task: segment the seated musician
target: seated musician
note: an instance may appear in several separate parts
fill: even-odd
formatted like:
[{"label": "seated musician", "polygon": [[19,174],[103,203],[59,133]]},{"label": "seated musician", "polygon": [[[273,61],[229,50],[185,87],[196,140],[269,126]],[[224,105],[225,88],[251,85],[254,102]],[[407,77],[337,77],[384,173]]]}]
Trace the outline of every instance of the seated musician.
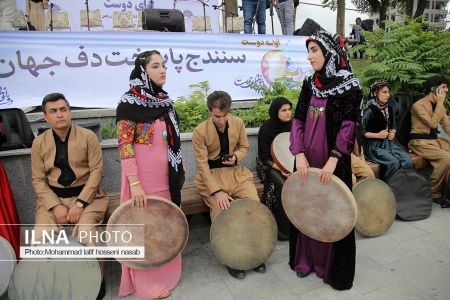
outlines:
[{"label": "seated musician", "polygon": [[433,172],[431,176],[432,194],[433,201],[440,204],[442,208],[446,208],[450,207],[450,195],[444,196],[443,193],[446,182],[448,183],[450,171],[450,142],[444,139],[436,137],[438,133],[437,128],[439,123],[447,134],[450,134],[450,123],[444,103],[448,90],[449,80],[442,76],[434,76],[425,81],[425,92],[426,96],[413,104],[411,114],[411,139],[408,145],[413,153],[428,160],[433,168]]},{"label": "seated musician", "polygon": [[287,98],[279,97],[272,101],[269,110],[270,119],[264,122],[259,131],[258,136],[258,149],[257,164],[258,174],[262,174],[262,178],[264,182],[264,194],[262,202],[272,211],[276,220],[278,229],[278,240],[289,240],[289,233],[290,223],[284,211],[281,200],[281,191],[284,183],[289,174],[284,173],[273,160],[271,153],[271,146],[273,141],[278,134],[285,132],[290,132],[291,126],[291,114],[292,104]]},{"label": "seated musician", "polygon": [[[195,128],[192,135],[192,139],[198,172],[195,183],[206,204],[210,208],[211,222],[223,210],[230,207],[230,202],[234,199],[249,199],[259,201],[256,188],[253,182],[253,175],[251,171],[238,163],[246,156],[249,149],[249,145],[243,121],[237,117],[229,115],[231,104],[231,98],[228,93],[221,91],[216,91],[208,96],[207,101],[210,117]],[[227,267],[231,276],[242,280],[245,276],[245,270],[237,270]],[[262,273],[266,272],[265,263],[253,270]]]},{"label": "seated musician", "polygon": [[[31,153],[32,175],[32,182],[37,198],[36,221],[36,241],[42,236],[42,230],[53,230],[58,231],[60,225],[71,224],[75,225],[71,235],[83,244],[90,246],[96,245],[90,240],[80,240],[79,231],[91,232],[95,231],[96,224],[101,224],[108,205],[108,199],[106,193],[100,186],[103,174],[103,164],[101,147],[94,132],[71,123],[72,114],[69,103],[63,94],[53,93],[44,97],[42,104],[42,109],[44,113],[44,118],[51,128],[35,139],[33,143]],[[105,287],[103,279],[97,299],[102,299],[105,293]],[[101,270],[104,265],[100,262]],[[44,223],[46,226],[37,226]]]},{"label": "seated musician", "polygon": [[390,95],[389,91],[390,87],[388,82],[384,80],[377,80],[372,85],[370,91],[370,97],[367,108],[364,113],[361,130],[364,138],[363,143],[363,147],[366,158],[371,161],[380,165],[380,179],[387,182],[394,173],[401,169],[414,169],[414,164],[407,152],[394,143],[394,139],[396,135],[396,128],[393,109],[388,103]]}]

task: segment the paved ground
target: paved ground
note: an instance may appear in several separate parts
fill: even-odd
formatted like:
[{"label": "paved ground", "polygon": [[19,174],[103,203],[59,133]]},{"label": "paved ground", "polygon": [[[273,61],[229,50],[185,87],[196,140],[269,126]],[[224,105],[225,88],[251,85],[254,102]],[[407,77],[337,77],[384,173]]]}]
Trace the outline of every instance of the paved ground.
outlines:
[{"label": "paved ground", "polygon": [[[382,236],[375,238],[367,238],[357,235],[356,275],[353,289],[344,292],[335,291],[312,274],[306,278],[300,280],[288,266],[288,242],[278,242],[275,250],[267,263],[267,273],[263,274],[248,272],[245,280],[237,280],[229,276],[225,268],[216,261],[209,245],[209,224],[201,214],[192,219],[189,242],[183,254],[183,275],[180,283],[169,299],[343,299],[450,299],[450,209],[442,209],[434,203],[431,217],[425,220],[410,222],[395,221],[389,231]],[[104,299],[138,299],[131,296],[124,298],[117,297],[120,280],[120,265],[114,262],[107,265],[107,295]]]}]

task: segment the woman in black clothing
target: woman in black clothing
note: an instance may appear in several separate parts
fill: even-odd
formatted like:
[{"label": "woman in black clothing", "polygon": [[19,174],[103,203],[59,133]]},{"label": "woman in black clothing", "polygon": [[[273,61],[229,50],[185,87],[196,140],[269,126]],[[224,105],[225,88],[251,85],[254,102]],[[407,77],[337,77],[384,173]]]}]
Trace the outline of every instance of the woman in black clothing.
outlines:
[{"label": "woman in black clothing", "polygon": [[262,201],[273,213],[276,219],[278,227],[278,240],[289,240],[289,230],[290,224],[282,206],[281,199],[281,190],[286,178],[289,174],[282,172],[278,166],[274,162],[271,155],[271,146],[273,141],[278,134],[285,132],[290,132],[291,124],[291,114],[292,104],[287,98],[279,97],[272,101],[269,111],[270,119],[263,123],[259,131],[258,138],[258,148],[257,165],[258,173],[264,182],[264,193]]}]

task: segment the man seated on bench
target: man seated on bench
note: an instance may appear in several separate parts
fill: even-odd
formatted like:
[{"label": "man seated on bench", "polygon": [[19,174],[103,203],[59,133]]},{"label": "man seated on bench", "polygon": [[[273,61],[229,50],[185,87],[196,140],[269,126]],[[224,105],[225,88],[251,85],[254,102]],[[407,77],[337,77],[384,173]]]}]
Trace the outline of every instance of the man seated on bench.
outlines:
[{"label": "man seated on bench", "polygon": [[[78,234],[82,231],[95,234],[96,224],[101,224],[108,205],[108,199],[106,193],[100,186],[103,174],[103,165],[101,148],[96,136],[93,132],[71,123],[72,116],[69,104],[64,95],[57,93],[48,94],[43,100],[42,107],[45,119],[51,128],[35,139],[31,149],[32,183],[37,196],[36,227],[36,241],[42,237],[42,230],[53,230],[57,232],[62,224],[75,224],[72,235],[83,244],[90,246],[96,245],[93,240],[80,240]],[[103,280],[98,299],[102,299],[105,294],[105,286]],[[100,263],[101,270],[104,265]]]},{"label": "man seated on bench", "polygon": [[[249,145],[243,121],[237,117],[229,115],[231,104],[231,98],[228,93],[221,91],[215,91],[207,97],[207,104],[210,115],[208,119],[197,126],[193,132],[192,139],[198,172],[195,181],[198,190],[210,210],[211,219],[212,223],[220,211],[230,207],[230,202],[234,199],[248,199],[260,201],[253,180],[253,173],[245,167],[237,164],[248,154]],[[227,267],[231,276],[240,279],[245,278],[245,271],[232,269]],[[264,263],[254,270],[263,274],[266,269]]]},{"label": "man seated on bench", "polygon": [[412,106],[411,117],[411,139],[408,145],[413,153],[428,160],[433,168],[433,172],[431,176],[432,192],[433,201],[440,204],[442,208],[446,208],[450,207],[450,195],[444,198],[443,191],[449,176],[450,166],[450,142],[437,137],[438,132],[437,130],[439,123],[448,135],[450,132],[450,122],[444,104],[448,90],[449,80],[442,76],[434,76],[425,81],[425,97],[419,100]]}]

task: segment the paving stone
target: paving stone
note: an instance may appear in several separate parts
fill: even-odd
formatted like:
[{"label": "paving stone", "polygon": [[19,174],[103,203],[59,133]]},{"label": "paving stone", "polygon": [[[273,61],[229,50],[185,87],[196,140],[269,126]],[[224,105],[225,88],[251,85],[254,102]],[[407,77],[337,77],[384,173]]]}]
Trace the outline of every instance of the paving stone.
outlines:
[{"label": "paving stone", "polygon": [[378,262],[369,256],[364,254],[357,257],[357,261],[355,273],[354,287],[362,294],[367,294],[390,285],[393,283],[398,282],[402,280],[396,272],[390,268]]},{"label": "paving stone", "polygon": [[450,282],[450,270],[446,264],[440,264],[435,261],[434,260],[419,254],[402,259],[392,263],[391,267],[397,270],[403,279],[416,286],[426,293],[431,295],[448,289]]},{"label": "paving stone", "polygon": [[364,299],[369,300],[384,300],[388,299],[403,300],[426,300],[431,299],[431,295],[428,295],[412,284],[402,281],[403,282],[398,282],[394,284],[374,292],[365,296]]}]

